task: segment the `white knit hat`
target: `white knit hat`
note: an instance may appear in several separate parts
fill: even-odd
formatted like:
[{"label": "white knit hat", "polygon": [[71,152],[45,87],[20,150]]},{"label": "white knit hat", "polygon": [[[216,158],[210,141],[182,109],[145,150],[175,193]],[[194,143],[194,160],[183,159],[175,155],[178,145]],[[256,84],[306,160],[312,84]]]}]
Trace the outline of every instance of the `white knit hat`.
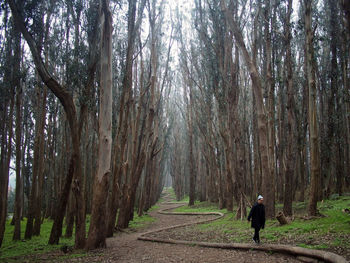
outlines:
[{"label": "white knit hat", "polygon": [[257,199],[259,200],[264,198],[263,197],[262,195],[261,195],[259,195]]}]

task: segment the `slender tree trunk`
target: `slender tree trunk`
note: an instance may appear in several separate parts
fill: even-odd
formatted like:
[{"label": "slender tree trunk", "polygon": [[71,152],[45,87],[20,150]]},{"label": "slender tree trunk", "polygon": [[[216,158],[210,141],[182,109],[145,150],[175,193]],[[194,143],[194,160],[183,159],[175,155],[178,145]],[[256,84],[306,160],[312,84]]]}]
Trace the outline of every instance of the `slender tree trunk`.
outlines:
[{"label": "slender tree trunk", "polygon": [[[194,168],[195,163],[193,149],[193,125],[192,118],[193,120],[192,105],[192,100],[191,87],[187,87],[189,88],[189,93],[190,101],[188,102],[187,109],[188,113],[187,114],[188,129],[189,147],[189,157],[190,175],[189,196],[189,206],[190,206],[194,205],[195,199],[196,184],[196,180],[195,167]],[[187,96],[187,94],[184,95]]]},{"label": "slender tree trunk", "polygon": [[14,218],[13,216],[15,227],[13,236],[13,240],[20,240],[21,236],[21,223],[22,201],[22,189],[21,166],[21,161],[22,153],[21,149],[22,135],[22,92],[21,79],[19,75],[20,71],[21,51],[21,35],[17,28],[15,30],[15,45],[14,72],[15,76],[14,83],[16,87],[16,191],[14,213]]},{"label": "slender tree trunk", "polygon": [[36,196],[38,184],[37,182],[38,176],[38,168],[40,144],[40,130],[42,118],[41,114],[42,110],[41,104],[43,100],[42,99],[42,95],[39,86],[36,87],[37,97],[37,116],[38,120],[35,124],[35,128],[34,151],[33,166],[32,181],[32,185],[31,189],[29,202],[28,207],[28,215],[25,233],[25,239],[31,239],[33,234],[33,230],[35,214],[37,210],[36,208],[37,204]]},{"label": "slender tree trunk", "polygon": [[306,44],[307,77],[308,81],[309,93],[309,127],[310,141],[311,171],[310,194],[310,199],[309,203],[308,212],[310,216],[315,216],[317,213],[317,203],[318,195],[320,184],[320,174],[319,151],[319,139],[317,121],[317,112],[316,101],[317,97],[316,90],[315,69],[314,58],[313,42],[312,23],[312,0],[304,0],[305,6],[305,22]]},{"label": "slender tree trunk", "polygon": [[37,172],[37,176],[38,183],[36,187],[36,193],[35,200],[36,204],[35,207],[36,211],[34,212],[35,220],[33,231],[33,235],[37,236],[40,235],[41,220],[42,208],[42,194],[43,190],[44,172],[44,141],[45,143],[44,133],[46,118],[46,111],[47,91],[46,86],[43,90],[42,104],[39,110],[40,113],[39,118],[38,144],[38,154],[37,159],[38,157],[37,164],[38,166],[36,172]]},{"label": "slender tree trunk", "polygon": [[268,151],[269,169],[270,175],[264,177],[264,182],[263,187],[265,193],[269,193],[268,205],[267,209],[267,213],[270,217],[274,216],[275,198],[275,182],[276,178],[275,163],[275,102],[275,90],[273,78],[272,73],[272,60],[271,37],[270,24],[271,24],[270,0],[266,0],[265,3],[265,34],[266,38],[265,42],[266,56],[266,62],[267,66],[266,71],[266,89],[268,93],[267,114],[268,118],[267,122],[268,136]]},{"label": "slender tree trunk", "polygon": [[286,155],[285,182],[284,198],[284,202],[283,211],[286,216],[292,216],[293,213],[292,208],[293,195],[292,194],[292,187],[294,174],[295,160],[295,116],[294,112],[295,108],[293,85],[292,57],[291,48],[291,37],[292,39],[291,31],[290,20],[292,12],[292,0],[288,0],[288,8],[287,15],[285,23],[285,30],[286,52],[286,60],[285,64],[286,70],[286,76],[287,98],[287,126],[286,135],[288,139]]},{"label": "slender tree trunk", "polygon": [[342,4],[345,15],[345,17],[347,21],[348,33],[350,37],[350,2],[347,0],[341,0],[341,4]]},{"label": "slender tree trunk", "polygon": [[[7,107],[4,108],[4,116],[3,120],[6,121],[7,118],[7,126],[5,124],[6,129],[8,126],[8,137],[5,130],[3,134],[3,138],[1,156],[0,185],[2,187],[2,191],[0,193],[0,245],[1,247],[5,231],[5,227],[7,215],[8,186],[9,178],[9,168],[12,150],[13,123],[14,99],[13,95],[10,100],[10,104],[9,115],[5,114],[7,113]],[[5,142],[7,138],[7,143]]]},{"label": "slender tree trunk", "polygon": [[[307,148],[307,140],[308,118],[308,107],[309,95],[307,77],[307,61],[304,61],[305,71],[304,69],[305,81],[302,93],[303,94],[302,107],[302,112],[301,116],[302,122],[300,130],[299,139],[299,147],[301,163],[301,175],[302,173],[301,180],[301,186],[300,201],[304,201],[305,197],[306,182],[307,182],[308,175]],[[306,57],[306,46],[304,49],[304,57]]]},{"label": "slender tree trunk", "polygon": [[70,194],[67,207],[66,217],[65,222],[66,220],[66,228],[65,237],[67,238],[71,238],[73,233],[74,223],[74,216],[76,212],[75,209],[76,205],[75,204],[76,201],[72,195]]}]

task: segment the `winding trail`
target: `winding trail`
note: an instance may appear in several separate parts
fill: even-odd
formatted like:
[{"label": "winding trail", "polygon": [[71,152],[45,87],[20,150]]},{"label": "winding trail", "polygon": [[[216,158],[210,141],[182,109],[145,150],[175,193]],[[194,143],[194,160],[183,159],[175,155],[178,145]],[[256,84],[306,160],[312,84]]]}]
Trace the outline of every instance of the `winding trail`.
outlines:
[{"label": "winding trail", "polygon": [[244,263],[259,262],[269,263],[274,262],[301,262],[294,257],[283,254],[276,254],[272,255],[268,253],[256,251],[226,250],[215,248],[206,248],[185,244],[180,244],[174,245],[170,243],[160,242],[143,242],[147,239],[147,235],[156,231],[188,225],[215,219],[224,215],[215,213],[205,214],[191,213],[191,215],[180,213],[175,214],[168,211],[183,205],[174,203],[162,202],[158,210],[151,211],[149,214],[157,220],[147,228],[140,232],[132,233],[121,233],[107,241],[108,250],[112,251],[105,251],[105,255],[109,254],[107,261],[102,262],[159,262],[163,263],[174,262],[236,262]]},{"label": "winding trail", "polygon": [[[157,220],[145,228],[134,232],[127,231],[119,233],[114,237],[107,240],[107,248],[95,252],[90,254],[86,257],[67,260],[63,262],[126,262],[130,263],[143,262],[157,262],[161,263],[178,262],[233,262],[246,263],[257,262],[261,263],[284,262],[324,262],[337,262],[342,263],[347,261],[341,257],[332,253],[327,255],[332,259],[324,258],[320,261],[308,258],[297,257],[282,250],[283,253],[270,253],[277,250],[271,245],[263,245],[257,246],[253,244],[227,244],[200,242],[193,242],[169,239],[152,238],[152,233],[189,225],[215,220],[223,216],[223,213],[175,213],[169,211],[185,204],[164,202],[159,204],[160,208],[148,213]],[[169,200],[169,196],[165,198]]]},{"label": "winding trail", "polygon": [[145,233],[139,234],[138,240],[180,245],[188,245],[209,248],[232,249],[251,250],[255,250],[269,252],[273,252],[289,254],[303,259],[304,261],[320,260],[324,262],[337,263],[344,263],[348,262],[345,258],[341,256],[331,252],[326,251],[309,249],[300,247],[295,247],[287,245],[281,245],[267,244],[259,245],[243,243],[222,243],[204,242],[200,242],[181,240],[169,239],[165,239],[154,237],[148,237],[148,235],[163,231],[195,224],[198,224],[211,221],[216,220],[224,216],[224,214],[219,212],[197,213],[190,213],[168,212],[169,210],[186,205],[186,202],[176,207],[173,207],[160,210],[158,213],[162,214],[179,216],[177,215],[206,215],[204,216],[212,215],[216,215],[216,218],[212,218],[201,220],[194,222],[171,226],[154,230],[149,231]]}]

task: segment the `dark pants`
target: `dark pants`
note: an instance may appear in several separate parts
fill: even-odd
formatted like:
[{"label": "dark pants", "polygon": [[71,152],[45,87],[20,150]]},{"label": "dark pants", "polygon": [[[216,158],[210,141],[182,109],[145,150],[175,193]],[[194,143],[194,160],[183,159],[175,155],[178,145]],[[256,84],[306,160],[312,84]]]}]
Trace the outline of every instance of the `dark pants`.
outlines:
[{"label": "dark pants", "polygon": [[254,227],[255,231],[253,239],[258,242],[260,242],[259,231],[260,231],[260,227],[256,228],[255,229]]}]

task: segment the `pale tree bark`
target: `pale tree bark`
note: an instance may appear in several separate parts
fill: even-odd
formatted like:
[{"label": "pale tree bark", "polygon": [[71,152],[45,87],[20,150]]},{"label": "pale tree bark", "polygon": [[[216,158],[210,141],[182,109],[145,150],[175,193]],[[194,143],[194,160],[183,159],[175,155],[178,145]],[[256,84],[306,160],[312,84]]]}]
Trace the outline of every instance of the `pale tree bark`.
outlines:
[{"label": "pale tree bark", "polygon": [[309,216],[315,216],[317,213],[317,204],[318,194],[320,186],[320,173],[319,150],[319,141],[317,118],[317,108],[316,103],[317,97],[315,69],[314,56],[313,40],[312,19],[312,0],[304,0],[305,8],[305,23],[306,45],[306,58],[307,64],[307,76],[309,92],[309,125],[310,147],[310,155],[311,159],[310,163],[311,167],[310,198],[308,209]]},{"label": "pale tree bark", "polygon": [[101,0],[101,9],[100,13],[101,21],[101,41],[100,46],[101,52],[100,65],[101,63],[100,76],[100,99],[99,122],[99,138],[97,172],[94,181],[92,208],[91,220],[90,224],[89,233],[86,245],[87,250],[106,246],[106,223],[105,219],[106,215],[106,204],[108,193],[109,178],[111,171],[111,157],[112,135],[112,42],[113,22],[108,0]]},{"label": "pale tree bark", "polygon": [[238,208],[237,207],[236,219],[243,220],[246,216],[246,202],[244,185],[247,180],[247,169],[246,162],[245,145],[243,133],[244,133],[243,129],[239,115],[238,108],[238,103],[240,94],[239,89],[239,84],[238,80],[239,76],[239,51],[237,46],[235,46],[235,59],[234,64],[232,60],[231,71],[231,93],[229,93],[229,96],[234,98],[233,102],[232,111],[232,117],[233,119],[231,123],[235,126],[231,128],[233,132],[232,137],[234,138],[236,154],[235,177],[235,197]]}]

